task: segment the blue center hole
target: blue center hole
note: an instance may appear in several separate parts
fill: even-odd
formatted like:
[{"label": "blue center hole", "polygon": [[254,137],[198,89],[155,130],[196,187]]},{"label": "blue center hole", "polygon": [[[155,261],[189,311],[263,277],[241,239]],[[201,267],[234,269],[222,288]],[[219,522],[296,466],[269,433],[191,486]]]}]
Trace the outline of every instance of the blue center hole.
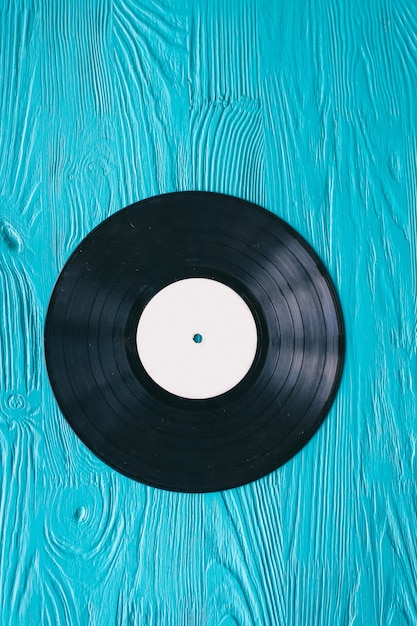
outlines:
[{"label": "blue center hole", "polygon": [[203,338],[201,334],[197,333],[193,336],[193,341],[198,344],[202,342]]}]

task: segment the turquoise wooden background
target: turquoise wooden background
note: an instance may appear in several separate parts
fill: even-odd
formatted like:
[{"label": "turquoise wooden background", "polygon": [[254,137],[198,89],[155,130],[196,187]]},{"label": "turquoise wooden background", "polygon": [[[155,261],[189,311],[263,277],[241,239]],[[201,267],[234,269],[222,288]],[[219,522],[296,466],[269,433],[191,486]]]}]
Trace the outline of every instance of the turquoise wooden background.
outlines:
[{"label": "turquoise wooden background", "polygon": [[[410,0],[53,0],[2,0],[0,11],[0,290],[2,321],[0,328],[1,385],[0,406],[0,625],[238,626],[403,626],[417,624],[416,362],[417,254],[417,2]],[[347,328],[347,359],[341,390],[325,424],[309,444],[285,466],[260,481],[235,490],[207,495],[173,494],[145,487],[117,474],[94,457],[77,439],[62,417],[50,390],[43,361],[42,330],[48,299],[56,277],[74,246],[101,220],[126,205],[150,195],[184,189],[208,190],[233,194],[261,204],[290,222],[319,252],[339,289]]]}]

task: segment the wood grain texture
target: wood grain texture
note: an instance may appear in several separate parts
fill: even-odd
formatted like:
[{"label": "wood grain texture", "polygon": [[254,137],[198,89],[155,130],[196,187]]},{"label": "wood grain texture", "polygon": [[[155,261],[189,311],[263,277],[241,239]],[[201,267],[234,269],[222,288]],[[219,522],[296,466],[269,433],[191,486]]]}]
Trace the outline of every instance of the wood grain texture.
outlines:
[{"label": "wood grain texture", "polygon": [[[0,623],[5,626],[40,624],[147,626],[408,626],[417,623],[416,365],[417,313],[417,5],[415,0],[313,0],[309,3],[257,0],[73,0],[4,0],[0,7],[0,310],[0,462]],[[52,284],[73,248],[97,223],[124,206],[147,196],[182,189],[196,189],[230,193],[261,204],[290,222],[319,252],[339,289],[347,331],[347,358],[341,389],[327,420],[312,441],[284,467],[251,485],[222,493],[195,495],[167,493],[135,483],[106,467],[80,443],[59,412],[47,381],[42,352],[43,321]]]}]

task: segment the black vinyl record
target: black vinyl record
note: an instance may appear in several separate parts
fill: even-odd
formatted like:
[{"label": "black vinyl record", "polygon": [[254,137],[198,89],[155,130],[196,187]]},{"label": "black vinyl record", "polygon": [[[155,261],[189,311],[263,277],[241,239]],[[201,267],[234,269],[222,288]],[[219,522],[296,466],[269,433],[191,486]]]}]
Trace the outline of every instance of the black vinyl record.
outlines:
[{"label": "black vinyl record", "polygon": [[[296,231],[272,213],[252,203],[226,195],[204,192],[179,192],[149,198],[125,208],[104,221],[83,240],[64,266],[51,295],[45,326],[45,355],[51,385],[61,410],[74,431],[95,454],[118,471],[145,484],[173,491],[202,492],[222,490],[246,484],[273,471],[297,453],[318,429],[329,410],[340,381],[344,356],[344,329],[340,305],[328,273],[314,251]],[[139,356],[136,333],[141,314],[152,298],[166,286],[188,278],[202,278],[217,281],[233,289],[248,306],[256,323],[257,351],[248,372],[232,389],[213,397],[192,399],[164,390],[147,372]]]}]

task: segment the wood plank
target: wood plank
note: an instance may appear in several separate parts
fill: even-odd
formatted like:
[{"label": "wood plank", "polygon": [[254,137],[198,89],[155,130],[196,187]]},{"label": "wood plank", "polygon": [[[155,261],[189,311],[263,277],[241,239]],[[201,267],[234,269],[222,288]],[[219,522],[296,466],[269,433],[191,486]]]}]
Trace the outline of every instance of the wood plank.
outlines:
[{"label": "wood plank", "polygon": [[[417,248],[416,158],[417,8],[415,0],[303,2],[146,0],[5,1],[0,9],[0,272],[0,471],[0,623],[5,624],[125,624],[221,626],[334,624],[396,626],[414,623],[417,612],[416,566],[415,412]],[[71,251],[95,225],[122,207],[144,197],[181,189],[198,189],[230,193],[259,203],[290,222],[318,250],[340,291],[347,331],[347,361],[341,389],[326,422],[310,443],[285,466],[256,483],[222,493],[194,495],[168,493],[140,485],[112,471],[82,445],[59,412],[48,383],[42,355],[43,320],[53,283]]]}]

